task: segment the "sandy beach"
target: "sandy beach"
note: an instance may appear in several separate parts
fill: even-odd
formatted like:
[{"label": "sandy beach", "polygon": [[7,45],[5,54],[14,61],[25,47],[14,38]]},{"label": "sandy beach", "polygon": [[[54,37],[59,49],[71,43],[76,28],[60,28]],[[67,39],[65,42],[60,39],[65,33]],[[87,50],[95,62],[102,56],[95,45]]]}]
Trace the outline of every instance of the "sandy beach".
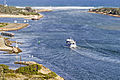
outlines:
[{"label": "sandy beach", "polygon": [[40,12],[50,12],[54,10],[51,9],[41,9],[36,11]]},{"label": "sandy beach", "polygon": [[28,26],[30,24],[18,23],[7,23],[9,24],[3,27],[0,27],[0,31],[12,31],[21,29]]},{"label": "sandy beach", "polygon": [[1,17],[14,18],[20,18],[31,19],[35,17],[36,16],[37,16],[38,19],[42,18],[44,16],[40,14],[39,16],[36,15],[17,15],[5,14],[0,14],[0,18]]}]

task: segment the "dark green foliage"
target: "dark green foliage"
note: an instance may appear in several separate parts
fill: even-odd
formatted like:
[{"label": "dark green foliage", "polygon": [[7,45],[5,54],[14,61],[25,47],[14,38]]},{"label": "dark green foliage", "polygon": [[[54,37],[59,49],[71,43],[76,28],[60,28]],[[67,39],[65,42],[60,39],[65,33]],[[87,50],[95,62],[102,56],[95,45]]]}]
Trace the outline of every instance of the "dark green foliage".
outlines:
[{"label": "dark green foliage", "polygon": [[8,73],[4,75],[6,76],[4,77],[7,77],[12,78],[10,77],[14,78],[13,77],[15,78],[20,77],[14,73]]},{"label": "dark green foliage", "polygon": [[34,74],[37,74],[39,72],[37,71],[41,69],[40,65],[36,64],[33,64],[33,65],[22,67],[18,68],[16,71],[17,73],[28,74],[32,74],[30,75]]},{"label": "dark green foliage", "polygon": [[9,24],[7,23],[0,23],[0,27],[4,27],[5,26]]},{"label": "dark green foliage", "polygon": [[0,64],[0,66],[3,71],[3,73],[5,73],[9,70],[9,66],[2,64]]},{"label": "dark green foliage", "polygon": [[45,79],[48,79],[53,78],[57,76],[57,74],[53,72],[47,74],[37,73],[40,75]]},{"label": "dark green foliage", "polygon": [[7,70],[7,73],[14,73],[16,71],[14,70],[11,69]]},{"label": "dark green foliage", "polygon": [[102,12],[107,14],[120,15],[120,8],[99,8],[97,9],[92,9],[93,12]]},{"label": "dark green foliage", "polygon": [[1,69],[2,67],[3,73],[14,73],[15,71],[16,70],[9,69],[9,66],[2,64],[0,64]]},{"label": "dark green foliage", "polygon": [[[38,71],[39,69],[40,71],[41,67],[39,64],[35,64],[23,67],[17,68],[19,69],[13,70],[9,69],[9,66],[2,64],[0,64],[0,66],[3,70],[4,74],[5,72],[5,77],[16,78],[21,77],[15,74],[17,73],[20,74],[22,74],[28,77],[28,78],[24,79],[27,80],[30,78],[32,79],[39,80],[47,80],[51,78],[55,78],[57,75],[57,74],[53,72],[47,73],[49,74],[44,74]],[[38,76],[33,76],[33,75],[37,75]]]},{"label": "dark green foliage", "polygon": [[39,15],[39,13],[33,12],[20,12],[20,14],[27,15]]},{"label": "dark green foliage", "polygon": [[29,12],[33,12],[33,9],[30,7],[25,7],[25,10]]}]

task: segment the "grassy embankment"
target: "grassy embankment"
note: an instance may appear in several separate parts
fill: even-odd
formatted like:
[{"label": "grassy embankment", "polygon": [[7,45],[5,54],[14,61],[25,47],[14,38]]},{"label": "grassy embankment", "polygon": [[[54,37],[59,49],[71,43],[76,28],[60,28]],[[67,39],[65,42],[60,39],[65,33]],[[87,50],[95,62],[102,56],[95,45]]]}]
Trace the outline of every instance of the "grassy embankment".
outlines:
[{"label": "grassy embankment", "polygon": [[1,76],[0,74],[0,80],[2,80],[4,77],[4,80],[10,80],[8,79],[15,80],[30,80],[28,79],[33,80],[50,80],[48,79],[57,80],[53,78],[57,77],[57,74],[51,71],[51,72],[47,74],[43,74],[43,73],[39,71],[43,68],[38,64],[35,64],[23,67],[21,67],[15,70],[9,69],[9,66],[2,64],[0,64],[0,72]]},{"label": "grassy embankment", "polygon": [[8,25],[8,23],[0,23],[0,27],[3,27]]}]

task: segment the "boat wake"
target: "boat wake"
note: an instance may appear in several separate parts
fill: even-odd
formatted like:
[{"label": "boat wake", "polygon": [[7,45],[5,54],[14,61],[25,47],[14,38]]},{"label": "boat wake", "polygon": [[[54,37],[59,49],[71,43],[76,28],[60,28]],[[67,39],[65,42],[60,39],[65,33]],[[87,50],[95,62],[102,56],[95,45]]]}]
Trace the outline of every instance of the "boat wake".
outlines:
[{"label": "boat wake", "polygon": [[95,53],[93,50],[93,52],[89,50],[85,49],[85,51],[83,48],[79,47],[75,49],[72,48],[72,50],[81,55],[87,57],[97,60],[98,60],[106,62],[119,63],[120,63],[120,60],[115,58],[109,57],[111,56],[106,56],[102,55],[98,52]]},{"label": "boat wake", "polygon": [[[75,48],[71,48],[72,50],[81,55],[87,57],[97,60],[103,61],[106,62],[119,63],[120,63],[120,60],[118,58],[114,58],[106,54],[103,54],[99,52],[89,49],[78,46],[77,46],[76,50]],[[96,47],[90,44],[85,40],[83,38],[83,40],[86,44],[88,46],[92,48],[96,49]]]}]

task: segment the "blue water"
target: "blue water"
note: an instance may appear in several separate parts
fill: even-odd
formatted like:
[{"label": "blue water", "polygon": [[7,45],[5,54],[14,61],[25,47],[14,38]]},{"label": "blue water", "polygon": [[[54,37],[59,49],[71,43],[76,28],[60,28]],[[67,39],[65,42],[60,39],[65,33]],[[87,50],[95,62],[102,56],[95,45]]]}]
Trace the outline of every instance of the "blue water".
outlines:
[{"label": "blue water", "polygon": [[[75,0],[77,1],[73,0],[23,0],[25,1],[21,0],[7,0],[7,4],[10,5],[12,5],[17,6],[15,5],[20,6],[107,6],[112,7],[110,6],[114,7],[112,6],[116,7],[120,7],[120,1],[118,0]],[[1,4],[3,4],[3,0],[1,0],[0,3]]]},{"label": "blue water", "polygon": [[[0,52],[0,64],[6,64],[10,66],[10,68],[16,68],[20,66],[18,65],[14,65],[14,61],[18,61],[20,55],[22,56],[22,60],[27,61],[35,61],[49,68],[61,76],[66,80],[119,80],[120,78],[120,18],[105,15],[89,13],[88,14],[87,10],[73,9],[68,9],[64,10],[60,9],[59,10],[55,10],[51,12],[46,12],[42,13],[45,17],[37,21],[35,21],[29,20],[29,22],[30,26],[20,30],[16,31],[11,31],[16,34],[14,38],[11,40],[16,40],[20,42],[23,42],[24,44],[18,46],[23,50],[23,52],[17,55],[1,54],[4,52]],[[70,0],[69,4],[75,6],[80,2],[79,6],[86,6],[84,5],[91,6],[95,6],[95,5],[99,6],[103,5],[104,6],[114,6],[114,7],[119,5],[119,1],[118,3],[117,0],[109,0],[111,2],[116,2],[116,4],[110,4],[112,3],[107,4],[108,0],[103,2],[99,0],[90,0],[92,1],[85,0],[82,2],[79,0],[75,2],[71,0]],[[16,0],[9,0],[9,4],[17,6],[24,6],[29,5],[33,6],[37,5],[38,6],[44,6],[42,5],[50,6],[44,2],[48,0],[40,1],[36,0],[33,4],[29,3],[27,3],[28,0],[23,3],[19,0],[17,1],[19,2],[11,3]],[[65,46],[65,40],[70,37],[71,37],[75,40],[76,40],[78,47],[77,49],[70,49],[66,47]],[[20,18],[0,18],[0,22],[14,22],[14,20],[18,20],[18,22],[23,23],[24,19]],[[55,1],[57,2],[52,6],[57,5],[61,5],[61,1]],[[66,0],[64,4],[62,6],[67,5],[67,0]],[[97,2],[99,3],[90,4],[93,2]],[[45,4],[40,4],[40,2],[42,2]],[[40,44],[37,42],[40,41]],[[86,4],[82,4],[86,2]]]}]

